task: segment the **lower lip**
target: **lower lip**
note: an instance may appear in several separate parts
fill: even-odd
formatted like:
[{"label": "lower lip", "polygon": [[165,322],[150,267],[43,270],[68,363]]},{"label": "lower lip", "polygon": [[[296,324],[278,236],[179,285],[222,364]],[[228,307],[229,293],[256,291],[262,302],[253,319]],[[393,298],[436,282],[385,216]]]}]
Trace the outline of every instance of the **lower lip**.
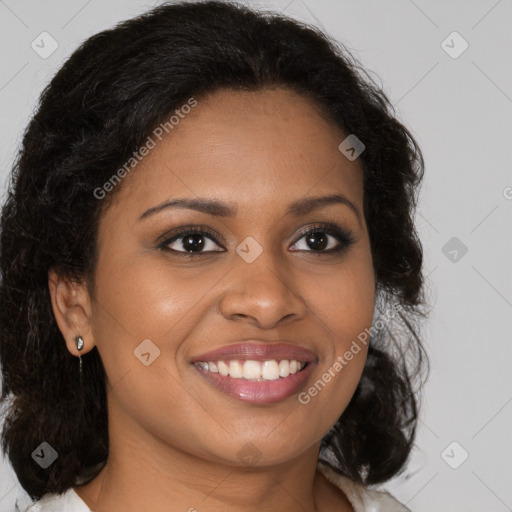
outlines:
[{"label": "lower lip", "polygon": [[295,394],[302,388],[312,372],[315,366],[315,362],[309,362],[302,370],[285,378],[265,381],[252,381],[241,378],[233,378],[229,376],[223,376],[216,372],[210,372],[197,365],[193,365],[205,379],[219,390],[234,398],[255,404],[268,404],[278,402],[286,399]]}]

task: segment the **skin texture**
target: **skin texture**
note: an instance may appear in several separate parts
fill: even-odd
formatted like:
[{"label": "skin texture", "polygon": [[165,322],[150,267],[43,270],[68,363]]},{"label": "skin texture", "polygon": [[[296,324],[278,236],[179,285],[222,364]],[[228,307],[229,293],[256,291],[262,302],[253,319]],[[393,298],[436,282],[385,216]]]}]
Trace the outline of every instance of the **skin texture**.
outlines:
[{"label": "skin texture", "polygon": [[[75,488],[90,508],[103,511],[204,511],[352,511],[345,496],[316,471],[320,442],[345,409],[358,384],[366,358],[365,347],[305,406],[294,396],[273,404],[255,405],[232,398],[210,385],[190,362],[192,357],[219,347],[251,339],[269,342],[284,340],[315,351],[319,360],[303,391],[310,387],[345,353],[361,331],[371,326],[375,297],[375,283],[369,239],[363,215],[363,175],[359,161],[349,161],[337,148],[346,135],[324,119],[315,104],[287,88],[277,88],[251,92],[222,90],[199,99],[196,107],[162,140],[126,178],[100,222],[94,297],[82,283],[73,283],[50,270],[49,283],[55,316],[70,353],[78,355],[73,339],[79,333],[86,341],[82,354],[97,346],[107,373],[110,454],[104,470],[89,483]],[[317,223],[332,222],[349,231],[355,241],[340,253],[318,254],[301,233]],[[187,209],[166,209],[139,221],[143,212],[170,199],[199,197],[220,200],[238,209],[235,217],[219,217]],[[179,227],[205,225],[219,235],[216,242],[206,237],[204,251],[218,251],[188,257],[181,238],[167,246],[179,254],[157,247]],[[328,205],[298,217],[284,214],[288,205],[297,199],[341,193],[353,203],[360,216],[343,204]],[[147,367],[133,354],[138,345],[148,337],[160,349],[160,355]],[[264,250],[256,260],[249,264],[234,250],[250,235]],[[250,442],[260,457],[251,466],[239,460]],[[340,244],[330,233],[325,251]]]}]

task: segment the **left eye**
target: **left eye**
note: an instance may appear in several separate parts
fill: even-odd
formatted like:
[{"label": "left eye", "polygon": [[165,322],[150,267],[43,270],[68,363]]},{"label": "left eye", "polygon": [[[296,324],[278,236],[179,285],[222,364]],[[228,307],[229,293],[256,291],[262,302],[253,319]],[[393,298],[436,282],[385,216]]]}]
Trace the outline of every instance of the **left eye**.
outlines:
[{"label": "left eye", "polygon": [[304,250],[308,252],[329,253],[337,252],[341,251],[353,243],[354,240],[350,233],[344,231],[337,227],[327,228],[320,226],[310,229],[302,235],[300,239],[291,247],[297,250]]}]

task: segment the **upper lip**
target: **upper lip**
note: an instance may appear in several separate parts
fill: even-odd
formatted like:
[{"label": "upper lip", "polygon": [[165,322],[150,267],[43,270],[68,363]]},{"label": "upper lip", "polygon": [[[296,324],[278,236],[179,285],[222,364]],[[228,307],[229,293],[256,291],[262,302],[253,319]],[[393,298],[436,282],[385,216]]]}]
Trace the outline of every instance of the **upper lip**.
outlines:
[{"label": "upper lip", "polygon": [[308,349],[286,342],[264,342],[253,340],[224,346],[208,352],[192,357],[192,363],[223,360],[235,359],[265,361],[266,360],[278,359],[295,360],[303,362],[308,362],[317,361],[317,357],[315,353]]}]

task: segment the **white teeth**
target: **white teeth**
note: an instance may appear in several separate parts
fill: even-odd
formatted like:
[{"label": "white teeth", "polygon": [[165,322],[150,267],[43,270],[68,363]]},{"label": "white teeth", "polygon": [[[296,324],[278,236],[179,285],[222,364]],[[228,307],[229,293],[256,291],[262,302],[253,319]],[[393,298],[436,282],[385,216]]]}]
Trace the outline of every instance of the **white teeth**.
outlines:
[{"label": "white teeth", "polygon": [[222,361],[219,361],[217,364],[219,373],[223,376],[228,376],[229,374],[229,368],[227,364]]},{"label": "white teeth", "polygon": [[229,375],[234,378],[242,378],[243,376],[243,370],[242,366],[238,361],[234,360],[231,360],[229,366]]},{"label": "white teeth", "polygon": [[262,378],[266,380],[274,380],[279,379],[279,367],[277,361],[273,360],[263,362],[262,371]]},{"label": "white teeth", "polygon": [[289,376],[290,372],[290,364],[288,360],[281,360],[279,364],[279,376],[284,378]]},{"label": "white teeth", "polygon": [[256,379],[260,378],[261,374],[261,366],[258,361],[250,360],[245,360],[243,367],[243,378],[248,380],[252,379]]},{"label": "white teeth", "polygon": [[229,361],[217,361],[201,362],[197,363],[200,367],[213,373],[218,373],[223,376],[229,376],[233,378],[243,378],[247,380],[276,380],[280,378],[285,378],[300,371],[307,363],[294,360],[281,360],[278,364],[277,360],[258,361],[252,360],[238,361],[240,360],[231,360]]}]

